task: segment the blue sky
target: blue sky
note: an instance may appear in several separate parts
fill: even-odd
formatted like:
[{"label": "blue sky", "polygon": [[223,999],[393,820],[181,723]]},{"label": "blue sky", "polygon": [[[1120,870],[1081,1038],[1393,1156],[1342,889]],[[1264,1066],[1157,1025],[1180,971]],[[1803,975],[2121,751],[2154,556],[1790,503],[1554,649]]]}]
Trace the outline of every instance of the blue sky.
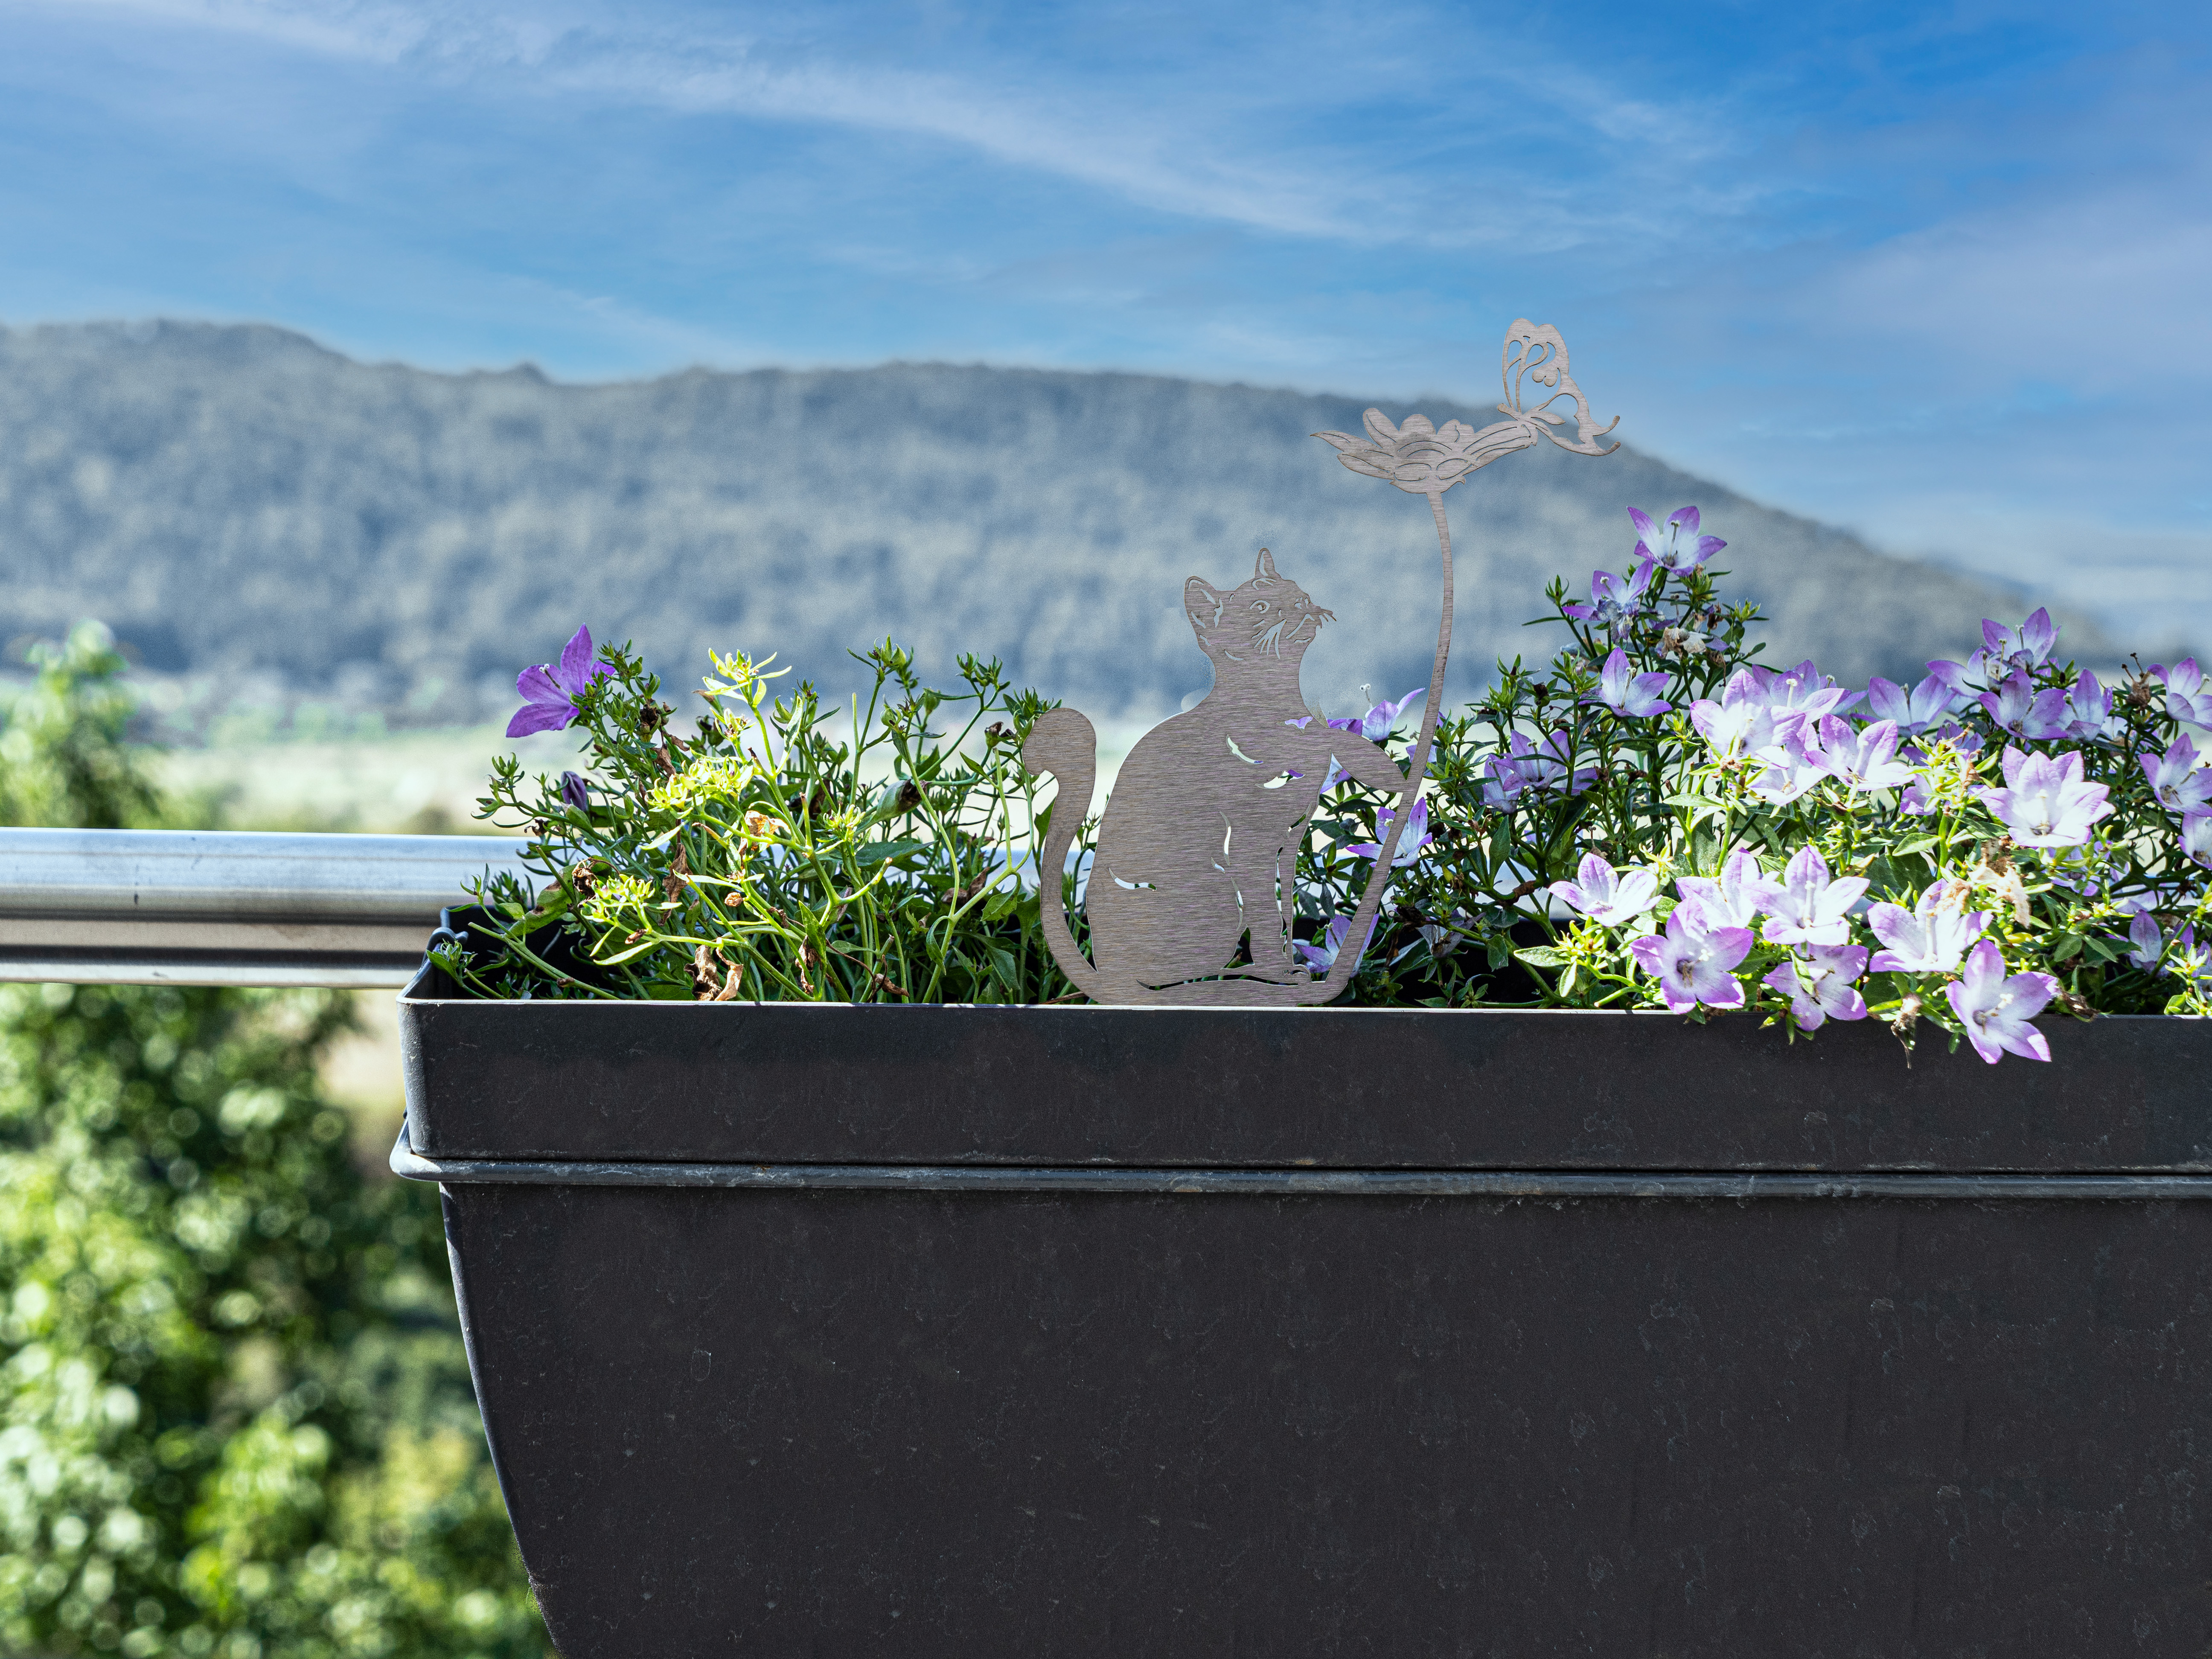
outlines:
[{"label": "blue sky", "polygon": [[1799,5],[786,5],[380,0],[0,0],[0,322],[164,315],[275,320],[356,355],[453,368],[532,360],[559,377],[603,380],[684,367],[872,363],[893,357],[1132,368],[1376,395],[1489,397],[1502,328],[1522,313],[1564,329],[1583,387],[1632,442],[1765,500],[2101,607],[2133,633],[2212,630],[2212,14],[2182,6]]}]

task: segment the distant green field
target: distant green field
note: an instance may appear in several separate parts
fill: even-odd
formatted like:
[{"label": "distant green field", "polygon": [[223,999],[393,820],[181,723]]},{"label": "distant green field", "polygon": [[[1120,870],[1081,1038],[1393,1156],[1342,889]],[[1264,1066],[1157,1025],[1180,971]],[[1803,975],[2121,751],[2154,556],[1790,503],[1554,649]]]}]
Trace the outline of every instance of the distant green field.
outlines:
[{"label": "distant green field", "polygon": [[204,807],[205,814],[229,829],[428,833],[499,833],[476,820],[476,805],[495,755],[517,753],[528,771],[556,774],[574,763],[580,742],[574,733],[548,733],[519,740],[507,739],[499,726],[485,726],[329,741],[287,740],[228,744],[169,750],[153,767],[167,794]]},{"label": "distant green field", "polygon": [[[289,739],[218,744],[167,750],[154,758],[151,768],[168,796],[197,806],[198,817],[229,829],[445,834],[507,833],[476,819],[477,804],[495,755],[519,755],[527,773],[556,774],[574,763],[581,741],[574,732],[547,733],[517,740],[506,738],[501,727],[489,725],[324,741]],[[1145,726],[1103,721],[1098,724],[1101,783],[1109,786],[1120,763]]]}]

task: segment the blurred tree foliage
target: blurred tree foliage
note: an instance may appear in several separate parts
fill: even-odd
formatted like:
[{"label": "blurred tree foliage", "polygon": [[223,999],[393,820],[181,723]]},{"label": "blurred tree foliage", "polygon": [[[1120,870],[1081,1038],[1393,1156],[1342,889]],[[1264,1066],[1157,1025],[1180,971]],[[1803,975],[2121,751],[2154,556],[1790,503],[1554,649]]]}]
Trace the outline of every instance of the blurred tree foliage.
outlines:
[{"label": "blurred tree foliage", "polygon": [[[434,1190],[366,1176],[349,1162],[345,1117],[317,1097],[316,1059],[348,1019],[344,1000],[331,992],[0,986],[0,1653],[48,1659],[98,1654],[258,1659],[386,1656],[507,1658],[548,1653],[483,1443],[455,1321]],[[132,704],[106,632],[91,624],[33,653],[36,683],[14,696],[0,740],[0,804],[9,822],[110,828],[159,823],[161,808],[122,741]]]}]

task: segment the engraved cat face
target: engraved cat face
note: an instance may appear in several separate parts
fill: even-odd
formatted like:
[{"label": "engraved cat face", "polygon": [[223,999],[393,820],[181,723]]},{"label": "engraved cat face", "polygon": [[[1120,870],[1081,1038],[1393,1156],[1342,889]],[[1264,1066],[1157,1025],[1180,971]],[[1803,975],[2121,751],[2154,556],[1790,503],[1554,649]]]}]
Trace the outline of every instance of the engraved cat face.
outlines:
[{"label": "engraved cat face", "polygon": [[1185,606],[1202,650],[1217,664],[1244,664],[1280,659],[1295,666],[1324,622],[1334,620],[1333,612],[1317,606],[1297,583],[1279,574],[1268,550],[1260,550],[1254,577],[1234,590],[1220,591],[1194,575],[1186,583]]}]

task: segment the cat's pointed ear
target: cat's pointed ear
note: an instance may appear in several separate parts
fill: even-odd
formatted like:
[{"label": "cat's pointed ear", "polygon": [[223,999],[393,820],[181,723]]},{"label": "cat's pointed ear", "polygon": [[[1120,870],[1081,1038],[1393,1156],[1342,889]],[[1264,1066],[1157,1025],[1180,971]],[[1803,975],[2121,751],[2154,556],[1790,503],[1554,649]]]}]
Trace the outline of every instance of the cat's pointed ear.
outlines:
[{"label": "cat's pointed ear", "polygon": [[1255,564],[1255,580],[1273,581],[1279,579],[1270,550],[1263,547],[1259,552]]},{"label": "cat's pointed ear", "polygon": [[1200,578],[1193,575],[1187,582],[1185,591],[1185,609],[1194,629],[1202,635],[1217,623],[1220,612],[1222,595]]}]

